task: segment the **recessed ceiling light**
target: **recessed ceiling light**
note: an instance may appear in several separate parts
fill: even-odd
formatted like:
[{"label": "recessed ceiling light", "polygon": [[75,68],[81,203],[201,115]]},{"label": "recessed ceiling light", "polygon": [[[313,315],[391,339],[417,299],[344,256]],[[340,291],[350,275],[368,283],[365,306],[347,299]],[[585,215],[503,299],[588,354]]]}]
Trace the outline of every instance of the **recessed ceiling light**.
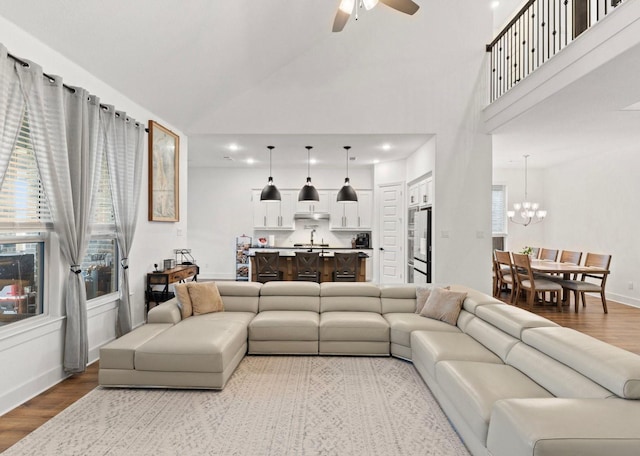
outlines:
[{"label": "recessed ceiling light", "polygon": [[255,162],[256,161],[252,158],[247,158],[246,161],[248,164],[254,164]]},{"label": "recessed ceiling light", "polygon": [[313,158],[311,159],[310,160],[310,164],[314,165],[317,164],[317,159]]},{"label": "recessed ceiling light", "polygon": [[382,149],[385,151],[387,151],[391,150],[391,145],[387,143],[386,143],[382,145]]},{"label": "recessed ceiling light", "polygon": [[233,143],[231,143],[228,147],[230,151],[235,151],[239,150],[239,146],[237,144]]},{"label": "recessed ceiling light", "polygon": [[497,8],[500,4],[500,2],[498,1],[492,1],[490,5],[492,9],[493,9]]},{"label": "recessed ceiling light", "polygon": [[378,164],[380,161],[379,159],[374,159],[373,162],[374,164]]}]

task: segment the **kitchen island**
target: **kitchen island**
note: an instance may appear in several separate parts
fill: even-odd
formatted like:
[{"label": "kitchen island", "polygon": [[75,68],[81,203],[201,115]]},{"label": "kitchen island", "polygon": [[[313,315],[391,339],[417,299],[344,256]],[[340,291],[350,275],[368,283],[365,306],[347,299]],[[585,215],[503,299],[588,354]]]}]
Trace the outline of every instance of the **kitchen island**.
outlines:
[{"label": "kitchen island", "polygon": [[361,282],[366,282],[366,261],[370,256],[365,249],[317,247],[302,248],[297,246],[295,247],[259,248],[251,249],[249,254],[251,265],[251,281],[256,281],[255,252],[279,252],[280,255],[279,268],[283,275],[283,280],[288,281],[293,281],[296,277],[296,271],[295,252],[305,252],[312,251],[320,253],[320,282],[329,282],[333,281],[333,273],[335,269],[334,256],[334,252],[358,252],[359,256],[358,271],[356,281]]}]

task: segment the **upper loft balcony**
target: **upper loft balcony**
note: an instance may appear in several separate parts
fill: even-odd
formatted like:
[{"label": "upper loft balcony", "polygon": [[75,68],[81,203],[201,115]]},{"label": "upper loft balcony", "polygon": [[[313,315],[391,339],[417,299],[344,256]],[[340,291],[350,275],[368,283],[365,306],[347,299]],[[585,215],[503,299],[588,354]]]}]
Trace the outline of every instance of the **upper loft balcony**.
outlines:
[{"label": "upper loft balcony", "polygon": [[489,104],[484,111],[485,127],[491,132],[605,64],[628,52],[640,52],[640,0],[529,0],[487,47],[490,76],[488,87]]}]

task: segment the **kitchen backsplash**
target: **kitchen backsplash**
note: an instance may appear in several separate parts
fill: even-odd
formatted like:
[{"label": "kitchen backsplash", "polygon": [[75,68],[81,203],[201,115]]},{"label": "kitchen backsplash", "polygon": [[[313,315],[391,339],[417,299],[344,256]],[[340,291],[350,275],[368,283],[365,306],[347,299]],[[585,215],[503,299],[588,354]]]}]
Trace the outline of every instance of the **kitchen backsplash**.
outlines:
[{"label": "kitchen backsplash", "polygon": [[349,232],[331,231],[329,228],[329,220],[298,220],[296,223],[296,231],[256,230],[254,233],[253,245],[258,245],[258,238],[263,237],[269,239],[270,235],[274,237],[275,247],[291,247],[295,244],[309,244],[312,229],[317,230],[314,234],[314,244],[318,244],[322,243],[327,244],[331,247],[351,247],[351,242],[356,236],[357,232]]}]

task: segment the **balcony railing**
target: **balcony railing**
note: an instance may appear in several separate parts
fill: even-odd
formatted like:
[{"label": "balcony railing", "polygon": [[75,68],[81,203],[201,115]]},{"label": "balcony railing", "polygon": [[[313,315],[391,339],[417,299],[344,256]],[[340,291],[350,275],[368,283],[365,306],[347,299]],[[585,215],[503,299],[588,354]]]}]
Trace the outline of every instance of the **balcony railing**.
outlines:
[{"label": "balcony railing", "polygon": [[486,49],[490,53],[491,73],[490,102],[494,101],[506,92],[565,47],[578,36],[605,16],[624,0],[529,0]]}]

